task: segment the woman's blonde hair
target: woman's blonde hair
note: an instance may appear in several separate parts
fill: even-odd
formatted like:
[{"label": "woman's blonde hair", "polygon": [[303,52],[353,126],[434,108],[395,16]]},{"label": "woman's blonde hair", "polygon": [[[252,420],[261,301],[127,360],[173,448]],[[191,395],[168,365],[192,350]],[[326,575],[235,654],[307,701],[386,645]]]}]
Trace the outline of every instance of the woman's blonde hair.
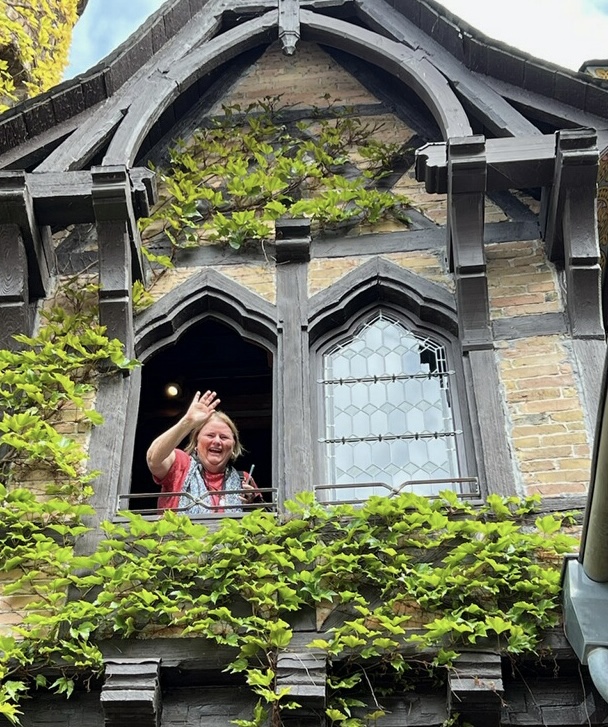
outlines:
[{"label": "woman's blonde hair", "polygon": [[234,441],[231,456],[232,461],[236,460],[244,451],[240,441],[238,429],[232,419],[226,414],[219,410],[215,410],[204,423],[191,432],[185,451],[190,454],[196,450],[198,436],[203,427],[215,418],[219,419],[229,427],[233,435]]}]

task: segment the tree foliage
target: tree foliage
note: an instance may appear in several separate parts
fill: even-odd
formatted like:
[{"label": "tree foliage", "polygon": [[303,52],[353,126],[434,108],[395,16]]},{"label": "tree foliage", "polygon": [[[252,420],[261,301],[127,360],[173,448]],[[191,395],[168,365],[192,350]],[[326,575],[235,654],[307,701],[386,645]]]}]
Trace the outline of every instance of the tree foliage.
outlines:
[{"label": "tree foliage", "polygon": [[0,0],[0,112],[6,110],[15,100],[34,96],[59,83],[68,60],[69,49],[73,27],[78,17],[77,10],[79,0]]}]

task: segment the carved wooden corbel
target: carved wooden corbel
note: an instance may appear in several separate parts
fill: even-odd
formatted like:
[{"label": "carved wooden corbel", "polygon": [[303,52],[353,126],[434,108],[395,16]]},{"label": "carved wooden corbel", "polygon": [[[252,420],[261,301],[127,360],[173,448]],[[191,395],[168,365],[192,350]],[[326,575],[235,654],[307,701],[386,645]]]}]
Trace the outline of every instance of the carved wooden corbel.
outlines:
[{"label": "carved wooden corbel", "polygon": [[292,55],[295,53],[296,45],[300,38],[300,13],[299,0],[278,0],[278,17],[279,39],[282,45],[283,51],[286,55]]},{"label": "carved wooden corbel", "polygon": [[105,672],[106,680],[102,688],[100,698],[105,718],[105,727],[159,727],[162,706],[160,684],[160,659],[147,659],[123,658],[121,659],[107,659]]},{"label": "carved wooden corbel", "polygon": [[464,721],[485,727],[499,727],[501,720],[502,697],[504,690],[500,655],[491,653],[465,652],[458,657],[448,675],[448,700],[450,712],[459,714]]},{"label": "carved wooden corbel", "polygon": [[299,703],[300,708],[293,712],[292,716],[298,724],[303,712],[310,712],[323,715],[326,705],[327,660],[324,652],[315,652],[308,649],[280,652],[277,659],[276,672],[276,689],[277,694],[289,687],[289,696]]},{"label": "carved wooden corbel", "polygon": [[54,268],[54,254],[48,236],[41,236],[35,214],[32,196],[26,182],[26,173],[21,171],[1,171],[0,176],[0,314],[2,318],[2,329],[0,333],[0,346],[12,348],[16,346],[12,335],[19,333],[30,333],[32,323],[31,302],[44,297],[48,292],[50,277]]},{"label": "carved wooden corbel", "polygon": [[133,354],[132,272],[132,258],[129,231],[129,222],[134,223],[129,180],[125,166],[93,167],[91,192],[98,239],[100,294],[99,292],[100,321],[107,329],[107,333],[110,338],[117,338],[124,343],[128,357]]},{"label": "carved wooden corbel", "polygon": [[488,348],[492,346],[484,240],[484,208],[487,183],[487,168],[485,150],[485,139],[482,135],[449,140],[447,147],[448,187],[448,229],[447,252],[448,261],[455,277],[461,343],[464,350]]},{"label": "carved wooden corbel", "polygon": [[597,231],[597,221],[595,209],[599,158],[596,132],[588,128],[556,131],[555,167],[552,187],[550,188],[545,229],[545,240],[549,259],[564,265],[566,280],[567,310],[572,334],[577,338],[603,338],[604,333],[601,321],[601,277]]}]

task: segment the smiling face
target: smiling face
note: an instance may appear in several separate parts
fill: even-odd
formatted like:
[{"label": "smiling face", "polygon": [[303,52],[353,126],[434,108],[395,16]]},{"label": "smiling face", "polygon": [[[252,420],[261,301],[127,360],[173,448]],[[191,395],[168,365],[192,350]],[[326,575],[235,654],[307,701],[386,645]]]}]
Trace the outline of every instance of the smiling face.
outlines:
[{"label": "smiling face", "polygon": [[197,453],[206,471],[213,473],[223,472],[234,451],[235,441],[233,433],[229,426],[219,418],[212,416],[210,420],[201,428],[197,438]]}]

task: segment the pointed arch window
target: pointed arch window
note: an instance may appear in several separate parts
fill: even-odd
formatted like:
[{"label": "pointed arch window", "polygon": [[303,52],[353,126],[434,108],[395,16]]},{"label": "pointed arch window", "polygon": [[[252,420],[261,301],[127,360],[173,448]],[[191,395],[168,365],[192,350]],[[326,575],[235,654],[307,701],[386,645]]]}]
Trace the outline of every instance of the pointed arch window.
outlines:
[{"label": "pointed arch window", "polygon": [[386,495],[396,491],[409,491],[430,496],[448,488],[461,492],[469,489],[469,478],[461,478],[462,440],[463,434],[455,398],[454,371],[449,365],[447,344],[437,337],[415,329],[394,313],[380,310],[368,315],[348,336],[328,347],[322,355],[322,377],[319,381],[323,413],[320,462],[324,463],[325,499],[333,501],[361,501],[373,494]]}]

